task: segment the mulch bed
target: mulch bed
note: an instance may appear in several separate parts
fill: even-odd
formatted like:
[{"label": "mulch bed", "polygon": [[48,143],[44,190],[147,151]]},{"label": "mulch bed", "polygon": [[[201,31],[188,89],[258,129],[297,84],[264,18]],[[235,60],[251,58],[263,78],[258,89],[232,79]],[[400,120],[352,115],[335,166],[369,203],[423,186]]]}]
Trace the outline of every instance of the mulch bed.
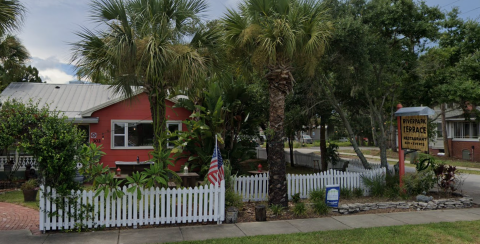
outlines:
[{"label": "mulch bed", "polygon": [[[305,216],[297,216],[292,212],[295,205],[292,201],[288,203],[288,209],[283,210],[282,215],[274,215],[272,211],[267,208],[267,221],[284,220],[327,217],[340,216],[344,215],[337,212],[330,211],[327,215],[321,215],[317,214],[310,208],[308,208],[308,203],[311,203],[307,198],[300,201],[303,202],[307,205],[307,212]],[[240,210],[239,208],[239,215],[237,221],[238,223],[247,222],[255,222],[255,205],[269,205],[265,202],[246,202]],[[393,202],[386,198],[360,197],[360,198],[342,199],[339,202],[339,206],[342,204],[364,203],[387,202]],[[406,212],[410,212],[417,211],[414,209],[407,209],[388,208],[384,209],[378,209],[354,213],[355,215],[362,214],[376,214],[383,213]],[[450,198],[461,198],[461,195],[457,194],[451,195],[446,195],[442,193],[434,192],[430,192],[426,195],[431,196],[435,199]],[[415,201],[415,197],[405,200],[399,199],[393,201],[396,201]],[[472,208],[480,207],[476,204],[472,204]]]}]

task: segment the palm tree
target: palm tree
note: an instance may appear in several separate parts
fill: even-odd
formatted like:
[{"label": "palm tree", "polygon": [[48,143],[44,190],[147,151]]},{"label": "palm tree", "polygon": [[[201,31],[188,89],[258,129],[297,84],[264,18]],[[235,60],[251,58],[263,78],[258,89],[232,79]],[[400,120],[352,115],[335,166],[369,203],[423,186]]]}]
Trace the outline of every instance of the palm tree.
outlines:
[{"label": "palm tree", "polygon": [[[102,31],[94,31],[85,29],[77,34],[81,40],[72,44],[74,53],[72,59],[78,68],[78,74],[91,80],[109,84],[113,86],[114,91],[131,98],[134,94],[134,87],[143,86],[144,90],[148,96],[154,129],[154,150],[157,152],[166,145],[159,145],[160,139],[166,128],[165,111],[165,99],[172,89],[179,86],[184,88],[189,86],[194,80],[205,75],[210,60],[203,55],[208,44],[202,42],[215,41],[207,38],[211,35],[196,34],[194,31],[199,22],[198,15],[206,10],[206,4],[204,0],[94,0],[92,4],[92,15],[95,20],[107,27]],[[184,41],[193,36],[194,43]]]},{"label": "palm tree", "polygon": [[22,75],[25,68],[24,63],[29,57],[29,53],[25,47],[16,36],[8,35],[0,36],[0,92],[7,87],[9,83],[17,80]]},{"label": "palm tree", "polygon": [[17,0],[0,0],[0,36],[2,36],[6,33],[10,31],[17,30],[23,22],[23,16],[25,12],[24,6]]},{"label": "palm tree", "polygon": [[285,100],[286,95],[292,90],[294,83],[292,72],[294,68],[303,70],[306,74],[313,75],[317,64],[323,53],[332,28],[326,17],[325,10],[317,0],[245,0],[239,6],[239,11],[229,10],[223,20],[226,27],[226,37],[231,46],[233,54],[240,57],[238,61],[246,69],[254,69],[265,77],[269,85],[269,99],[270,103],[269,126],[267,130],[268,148],[268,160],[270,173],[269,186],[269,204],[280,204],[286,207],[288,202],[286,179],[286,170],[283,139],[284,134]]}]

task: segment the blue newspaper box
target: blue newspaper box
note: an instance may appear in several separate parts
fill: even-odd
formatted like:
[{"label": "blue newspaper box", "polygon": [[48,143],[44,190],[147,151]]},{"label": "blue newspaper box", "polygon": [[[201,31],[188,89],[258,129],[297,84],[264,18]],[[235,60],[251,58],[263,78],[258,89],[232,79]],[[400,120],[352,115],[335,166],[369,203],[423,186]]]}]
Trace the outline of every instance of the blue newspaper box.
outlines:
[{"label": "blue newspaper box", "polygon": [[335,208],[339,207],[338,206],[339,199],[340,193],[340,186],[338,185],[327,185],[326,188],[326,197],[325,199],[327,206]]}]

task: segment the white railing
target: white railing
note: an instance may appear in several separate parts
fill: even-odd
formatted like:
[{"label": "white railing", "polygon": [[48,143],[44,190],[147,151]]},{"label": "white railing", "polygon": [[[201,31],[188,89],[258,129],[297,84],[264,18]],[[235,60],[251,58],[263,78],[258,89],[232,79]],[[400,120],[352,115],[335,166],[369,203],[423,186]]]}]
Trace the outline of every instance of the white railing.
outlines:
[{"label": "white railing", "polygon": [[[381,168],[381,164],[375,163],[369,163],[369,165],[371,169],[365,169],[363,165],[359,159],[352,159],[354,160],[350,160],[347,168],[346,169],[347,172],[359,172],[357,173],[369,172],[370,170],[379,169]],[[389,165],[389,169],[392,174],[396,173],[394,167]]]},{"label": "white railing", "polygon": [[[4,165],[8,164],[8,161],[12,159],[12,160],[17,161],[18,167],[19,167],[18,170],[25,170],[26,165],[30,165],[34,168],[38,167],[37,166],[37,163],[35,158],[32,156],[18,156],[18,160],[15,156],[7,157],[9,156],[0,156],[0,171],[4,171]],[[16,164],[12,167],[15,168]]]},{"label": "white railing", "polygon": [[[364,191],[364,195],[368,195],[368,190],[364,185],[362,181],[362,176],[371,177],[381,174],[385,175],[386,169],[384,168],[378,168],[380,169],[369,170],[361,173],[336,171],[331,169],[327,171],[319,173],[304,175],[297,175],[287,174],[287,186],[288,196],[290,200],[293,194],[299,193],[301,198],[308,198],[309,194],[312,190],[316,190],[324,188],[328,185],[338,184],[342,188],[347,188],[351,190],[358,188],[362,189]],[[241,195],[244,202],[249,201],[264,201],[268,200],[268,185],[269,173],[259,175],[249,176],[233,177],[233,187],[235,192]]]},{"label": "white railing", "polygon": [[[120,198],[113,197],[111,192],[106,198],[103,192],[95,198],[95,191],[79,191],[71,194],[78,196],[72,204],[67,198],[61,199],[64,203],[62,208],[50,199],[57,199],[56,190],[41,186],[40,197],[40,230],[45,231],[52,230],[73,229],[80,224],[89,228],[93,228],[101,226],[110,227],[132,226],[135,228],[142,225],[185,223],[215,221],[219,224],[224,221],[225,203],[225,184],[223,180],[220,186],[203,186],[185,189],[165,189],[153,188],[141,190],[141,197],[138,201],[136,193],[127,192],[127,186],[123,187],[124,196]],[[92,214],[85,214],[80,206],[91,206]]]}]

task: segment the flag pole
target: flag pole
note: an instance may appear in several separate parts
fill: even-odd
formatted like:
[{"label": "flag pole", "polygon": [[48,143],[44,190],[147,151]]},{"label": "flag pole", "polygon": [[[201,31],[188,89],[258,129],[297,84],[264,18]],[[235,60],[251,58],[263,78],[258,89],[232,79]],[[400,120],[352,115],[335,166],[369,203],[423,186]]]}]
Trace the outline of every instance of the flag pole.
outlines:
[{"label": "flag pole", "polygon": [[218,161],[219,158],[218,153],[219,149],[218,151],[218,144],[217,135],[215,135],[215,152],[217,155],[217,186],[221,185],[220,184],[219,172]]}]

